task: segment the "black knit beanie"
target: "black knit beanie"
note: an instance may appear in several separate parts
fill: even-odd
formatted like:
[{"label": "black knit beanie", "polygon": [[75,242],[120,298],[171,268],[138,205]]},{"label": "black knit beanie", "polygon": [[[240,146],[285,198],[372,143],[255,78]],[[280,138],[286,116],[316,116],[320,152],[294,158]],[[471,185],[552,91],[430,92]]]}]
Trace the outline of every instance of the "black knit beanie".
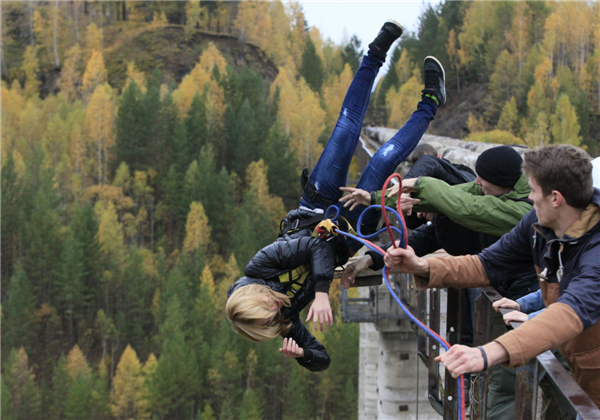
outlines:
[{"label": "black knit beanie", "polygon": [[498,146],[486,150],[480,154],[476,162],[476,173],[484,180],[500,187],[507,188],[512,188],[520,178],[522,172],[521,167],[523,160],[517,151],[509,146]]}]

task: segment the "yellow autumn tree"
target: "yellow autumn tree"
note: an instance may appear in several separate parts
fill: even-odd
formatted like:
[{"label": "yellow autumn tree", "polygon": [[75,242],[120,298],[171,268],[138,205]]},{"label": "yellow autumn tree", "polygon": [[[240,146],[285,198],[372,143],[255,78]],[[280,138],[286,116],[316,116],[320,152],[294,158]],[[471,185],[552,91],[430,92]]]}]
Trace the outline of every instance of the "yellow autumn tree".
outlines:
[{"label": "yellow autumn tree", "polygon": [[125,91],[129,85],[132,80],[136,83],[142,92],[142,93],[146,93],[146,78],[143,72],[140,71],[136,68],[134,60],[128,63],[127,70],[127,80],[124,87],[123,86],[123,91]]},{"label": "yellow autumn tree", "polygon": [[269,194],[269,190],[267,178],[267,168],[262,159],[257,162],[253,162],[248,166],[246,174],[246,179],[248,183],[248,188],[257,198],[257,203],[270,217],[276,224],[278,220],[280,220],[285,211],[282,199],[279,197]]},{"label": "yellow autumn tree", "polygon": [[225,110],[223,90],[219,84],[213,80],[213,70],[216,66],[220,74],[226,73],[227,62],[213,43],[209,43],[207,47],[201,55],[199,61],[189,74],[184,77],[179,87],[173,93],[173,100],[177,105],[182,116],[186,114],[196,93],[202,93],[208,83],[207,97],[205,105],[207,110],[207,117],[209,124],[218,124]]},{"label": "yellow autumn tree", "polygon": [[118,420],[148,419],[150,415],[148,408],[148,402],[145,397],[144,392],[144,387],[145,379],[142,372],[142,368],[135,351],[128,345],[122,355],[117,367],[114,382],[111,409],[112,415]]},{"label": "yellow autumn tree", "polygon": [[339,77],[333,77],[323,88],[323,103],[325,104],[326,118],[326,123],[328,127],[332,127],[335,123],[340,114],[340,112],[344,98],[353,78],[352,71],[349,64],[346,63],[342,72]]},{"label": "yellow autumn tree", "polygon": [[166,16],[163,12],[159,11],[153,13],[153,19],[150,25],[157,26],[161,26],[168,25],[168,20]]},{"label": "yellow autumn tree", "polygon": [[482,132],[486,130],[486,125],[484,119],[483,121],[483,117],[477,118],[471,113],[469,113],[468,119],[467,123],[468,129],[471,134],[476,133]]},{"label": "yellow autumn tree", "polygon": [[7,89],[3,82],[0,86],[0,102],[2,109],[1,117],[2,143],[1,152],[2,150],[2,161],[4,162],[6,158],[5,152],[10,150],[19,136],[20,128],[21,113],[25,105],[25,99],[21,94],[21,89],[17,80],[11,89]]},{"label": "yellow autumn tree", "polygon": [[215,294],[216,306],[220,308],[224,307],[227,299],[227,291],[234,282],[239,279],[240,275],[239,267],[235,258],[234,254],[230,254],[224,268],[224,274],[221,280],[217,286],[217,290]]},{"label": "yellow autumn tree", "polygon": [[107,72],[104,63],[103,55],[100,51],[94,50],[90,58],[87,63],[85,73],[84,71],[81,92],[86,99],[90,94],[95,91],[98,86],[107,82]]},{"label": "yellow autumn tree", "polygon": [[91,378],[92,372],[90,367],[86,359],[81,350],[77,344],[72,348],[67,357],[67,370],[72,380],[76,380],[79,375],[82,375],[89,379]]},{"label": "yellow autumn tree", "polygon": [[22,72],[25,74],[25,83],[23,91],[25,98],[37,97],[39,94],[39,82],[36,75],[39,73],[39,65],[37,55],[37,48],[28,45],[23,56],[23,63],[21,67]]},{"label": "yellow autumn tree", "polygon": [[212,300],[213,296],[214,298],[215,288],[214,278],[209,266],[207,264],[203,270],[200,279],[200,284],[208,293]]},{"label": "yellow autumn tree", "polygon": [[86,62],[90,59],[94,51],[102,51],[103,39],[103,34],[102,30],[97,27],[93,22],[87,27],[86,32],[85,40],[84,59]]},{"label": "yellow autumn tree", "polygon": [[523,125],[524,136],[522,135],[524,139],[526,144],[529,148],[533,148],[538,146],[542,146],[546,145],[550,143],[550,138],[549,121],[548,116],[541,110],[536,117],[533,126],[529,129],[525,130],[526,125]]},{"label": "yellow autumn tree", "polygon": [[488,86],[489,95],[488,98],[488,106],[485,113],[493,117],[498,116],[501,110],[500,106],[518,93],[518,83],[517,79],[518,73],[518,63],[514,56],[510,54],[507,50],[503,50],[499,57],[497,58],[494,71],[490,78]]},{"label": "yellow autumn tree", "polygon": [[416,70],[420,71],[410,59],[408,55],[408,51],[406,48],[402,50],[400,58],[394,66],[397,75],[399,80],[399,84],[402,85],[408,82],[410,78],[414,76]]},{"label": "yellow autumn tree", "polygon": [[58,83],[59,88],[68,101],[72,101],[76,99],[81,84],[82,76],[80,68],[82,57],[82,51],[78,43],[77,43],[67,52],[63,67],[61,70],[61,77]]},{"label": "yellow autumn tree", "polygon": [[[300,166],[311,167],[316,163],[324,147],[317,141],[325,128],[326,112],[321,108],[319,97],[310,88],[302,78],[297,82],[285,65],[280,70],[279,74],[271,88],[272,93],[278,86],[280,98],[278,114],[284,128],[285,133],[290,136],[290,146],[296,153]],[[307,121],[312,122],[307,125]]]},{"label": "yellow autumn tree", "polygon": [[399,128],[403,126],[406,121],[410,118],[415,109],[415,105],[420,101],[422,86],[420,72],[415,70],[411,78],[398,89],[390,89],[386,96],[386,108],[388,111],[388,124],[395,128]]},{"label": "yellow autumn tree", "polygon": [[108,84],[101,84],[95,89],[86,109],[85,124],[88,139],[88,143],[91,149],[95,151],[96,158],[95,162],[98,184],[106,183],[108,170],[108,152],[115,142],[115,136],[113,128],[116,110],[116,106],[113,99],[112,90]]},{"label": "yellow autumn tree", "polygon": [[126,255],[126,248],[124,242],[124,236],[123,231],[113,204],[109,202],[98,201],[94,207],[97,218],[99,222],[98,231],[98,239],[102,250],[109,258],[117,263],[117,265],[121,265]]},{"label": "yellow autumn tree", "polygon": [[554,114],[551,118],[551,128],[553,143],[568,144],[579,146],[581,139],[579,135],[580,127],[575,109],[570,102],[567,94],[563,93],[558,99],[556,105],[556,110]]},{"label": "yellow autumn tree", "polygon": [[278,67],[284,65],[290,56],[290,52],[291,46],[289,37],[290,33],[291,22],[290,18],[286,12],[284,4],[280,1],[268,2],[269,6],[269,10],[271,25],[270,37],[266,46],[264,46],[265,51]]},{"label": "yellow autumn tree", "polygon": [[497,125],[497,129],[509,132],[513,134],[516,134],[518,127],[519,116],[516,102],[515,97],[511,97],[511,99],[505,103],[500,114],[499,120]]},{"label": "yellow autumn tree", "polygon": [[191,253],[201,247],[205,252],[210,242],[211,228],[209,227],[208,220],[204,209],[201,203],[192,201],[186,224],[186,236],[184,240],[183,247],[185,252]]}]

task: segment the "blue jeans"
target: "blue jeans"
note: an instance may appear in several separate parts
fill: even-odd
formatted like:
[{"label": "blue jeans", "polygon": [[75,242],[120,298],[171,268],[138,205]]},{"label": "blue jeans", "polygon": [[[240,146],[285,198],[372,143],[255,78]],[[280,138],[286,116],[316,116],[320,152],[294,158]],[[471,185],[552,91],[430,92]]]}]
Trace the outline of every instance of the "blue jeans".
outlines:
[{"label": "blue jeans", "polygon": [[[317,190],[326,200],[337,202],[342,195],[340,187],[345,186],[349,167],[360,136],[363,121],[368,105],[374,81],[383,61],[366,54],[346,94],[338,120],[331,136],[310,176]],[[399,164],[408,157],[417,145],[433,119],[438,107],[437,103],[429,98],[424,98],[410,118],[394,137],[379,149],[370,161],[360,179],[356,187],[368,191],[380,190],[386,180],[396,169]],[[365,207],[359,205],[352,213],[338,203],[342,215],[356,228],[357,221]],[[299,205],[313,209],[323,209],[323,204],[311,201],[303,195]],[[365,217],[365,223],[371,225],[377,222],[380,216],[374,211],[368,221]]]}]

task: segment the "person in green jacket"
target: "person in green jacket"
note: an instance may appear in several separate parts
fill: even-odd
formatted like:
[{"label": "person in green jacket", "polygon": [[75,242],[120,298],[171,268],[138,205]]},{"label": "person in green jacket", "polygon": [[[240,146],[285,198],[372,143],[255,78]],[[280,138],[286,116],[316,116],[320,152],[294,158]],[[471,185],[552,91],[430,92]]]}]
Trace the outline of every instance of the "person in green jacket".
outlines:
[{"label": "person in green jacket", "polygon": [[[498,146],[486,150],[477,158],[476,167],[477,178],[473,182],[451,186],[443,181],[429,177],[423,177],[403,180],[403,193],[401,199],[402,212],[417,211],[420,217],[431,219],[430,215],[434,213],[443,214],[459,225],[480,233],[480,240],[482,249],[492,245],[503,235],[511,231],[532,208],[532,203],[528,198],[531,191],[526,177],[522,175],[521,167],[523,160],[516,150],[509,146]],[[514,370],[498,366],[492,368],[489,389],[487,418],[491,420],[508,420],[513,418],[516,374]],[[524,272],[509,286],[505,284],[496,288],[500,294],[510,299],[515,300],[539,289],[539,285],[534,268],[529,272]],[[354,188],[344,187],[343,191],[351,192],[339,201],[346,201],[345,206],[381,204],[381,191],[368,192]],[[347,267],[342,276],[342,283],[352,283],[358,271],[369,266],[376,269],[383,265],[378,256],[371,253],[365,257],[356,261],[354,266]],[[504,334],[507,330],[501,315],[495,311],[492,315],[492,339]],[[386,205],[394,208],[399,188],[396,186],[387,192]],[[561,413],[559,408],[548,412]]]}]

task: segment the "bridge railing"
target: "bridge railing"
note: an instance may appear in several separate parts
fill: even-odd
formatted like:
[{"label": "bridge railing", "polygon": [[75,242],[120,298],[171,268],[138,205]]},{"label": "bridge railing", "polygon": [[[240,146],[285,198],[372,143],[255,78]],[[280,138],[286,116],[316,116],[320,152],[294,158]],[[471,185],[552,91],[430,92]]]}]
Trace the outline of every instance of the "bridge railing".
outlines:
[{"label": "bridge railing", "polygon": [[[565,369],[552,352],[546,351],[519,368],[516,375],[515,418],[526,420],[535,420],[538,406],[538,378],[541,367],[547,372],[547,376],[556,386],[563,398],[582,419],[600,419],[600,410]],[[395,291],[416,317],[440,335],[445,334],[447,342],[454,344],[459,342],[461,330],[461,294],[459,289],[447,289],[447,312],[442,314],[441,294],[439,289],[421,290],[415,287],[411,276],[394,271],[390,277]],[[428,370],[428,398],[431,405],[444,419],[458,419],[458,397],[457,381],[444,369],[443,388],[439,365],[434,359],[440,354],[438,344],[415,326],[415,330],[418,337],[418,354]],[[357,276],[354,287],[369,287],[369,297],[350,299],[346,290],[342,292],[342,317],[344,322],[376,322],[380,319],[389,318],[402,319],[406,317],[401,311],[394,313],[382,313],[380,308],[389,306],[380,304],[382,297],[378,287],[382,283],[381,272],[367,270]],[[483,288],[483,293],[475,300],[474,345],[482,345],[491,341],[491,321],[494,301],[503,298],[493,287]],[[472,375],[471,406],[471,419],[477,420],[486,419],[489,373],[485,371]],[[446,318],[446,331],[441,331],[444,314]],[[513,321],[510,326],[516,328],[522,323]],[[499,309],[503,315],[511,310]]]}]

